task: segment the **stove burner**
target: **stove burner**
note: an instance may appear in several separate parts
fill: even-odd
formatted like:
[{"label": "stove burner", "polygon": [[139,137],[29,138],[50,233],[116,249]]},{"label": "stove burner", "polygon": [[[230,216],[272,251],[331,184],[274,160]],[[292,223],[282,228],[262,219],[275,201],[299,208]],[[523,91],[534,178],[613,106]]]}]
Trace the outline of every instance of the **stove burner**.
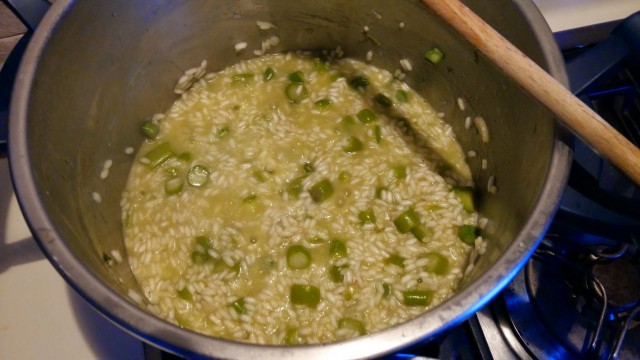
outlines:
[{"label": "stove burner", "polygon": [[632,246],[626,244],[610,251],[599,246],[595,247],[581,247],[555,239],[553,241],[545,240],[525,269],[503,292],[503,309],[495,306],[493,310],[510,324],[528,355],[538,359],[557,358],[626,359],[640,359],[640,328],[635,320],[640,312],[640,259],[628,257],[633,253]]},{"label": "stove burner", "polygon": [[[496,322],[502,338],[508,339],[508,353],[520,358],[557,359],[576,358],[599,359],[640,359],[640,236],[640,188],[576,138],[573,145],[574,159],[568,185],[548,235],[525,268],[490,307],[488,312],[483,310],[479,316],[482,325],[484,316],[490,316]],[[636,44],[640,41],[640,13],[636,13],[616,29],[610,38],[588,49],[578,49],[565,55],[573,92],[638,147],[640,141],[640,69]],[[492,328],[485,324],[483,330],[490,334]],[[635,43],[628,38],[632,32],[637,38]]]},{"label": "stove burner", "polygon": [[[639,304],[640,297],[640,276],[637,267],[627,260],[623,259],[618,259],[610,263],[597,264],[592,268],[593,276],[604,286],[607,296],[607,304],[611,312],[623,312],[632,308]],[[604,293],[597,293],[602,300]]]}]

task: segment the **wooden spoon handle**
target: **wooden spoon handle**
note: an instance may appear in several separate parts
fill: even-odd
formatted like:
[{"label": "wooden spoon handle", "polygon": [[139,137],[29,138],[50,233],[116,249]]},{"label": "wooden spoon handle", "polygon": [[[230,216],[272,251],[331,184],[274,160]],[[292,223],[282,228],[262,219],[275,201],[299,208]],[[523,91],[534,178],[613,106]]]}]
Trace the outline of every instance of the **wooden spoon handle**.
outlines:
[{"label": "wooden spoon handle", "polygon": [[551,111],[569,129],[593,149],[616,166],[637,184],[640,185],[640,150],[558,82],[472,11],[458,0],[421,0],[430,8],[503,71]]}]

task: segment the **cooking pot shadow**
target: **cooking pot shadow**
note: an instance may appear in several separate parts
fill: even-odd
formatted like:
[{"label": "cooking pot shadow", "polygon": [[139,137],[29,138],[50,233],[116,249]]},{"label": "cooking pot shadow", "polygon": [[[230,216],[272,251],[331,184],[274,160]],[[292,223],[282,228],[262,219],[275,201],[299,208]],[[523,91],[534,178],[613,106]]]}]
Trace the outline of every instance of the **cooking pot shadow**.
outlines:
[{"label": "cooking pot shadow", "polygon": [[[12,267],[15,266],[33,262],[44,259],[44,256],[38,247],[35,241],[31,236],[12,243],[7,245],[4,240],[0,243],[0,274]],[[4,231],[4,227],[0,226],[0,231]]]},{"label": "cooking pot shadow", "polygon": [[0,219],[0,274],[13,266],[24,264],[44,259],[45,258],[32,237],[28,237],[11,243],[7,243],[7,232],[9,227],[8,220],[10,211],[18,211],[11,208],[11,201],[15,195],[11,187],[11,183],[8,165],[5,159],[0,164],[0,184],[3,187],[0,192],[0,214],[5,214],[4,219]]},{"label": "cooking pot shadow", "polygon": [[143,344],[138,340],[127,333],[108,320],[100,314],[71,288],[67,286],[67,294],[69,305],[79,329],[81,330],[81,334],[98,360],[126,359],[131,360],[144,359]]}]

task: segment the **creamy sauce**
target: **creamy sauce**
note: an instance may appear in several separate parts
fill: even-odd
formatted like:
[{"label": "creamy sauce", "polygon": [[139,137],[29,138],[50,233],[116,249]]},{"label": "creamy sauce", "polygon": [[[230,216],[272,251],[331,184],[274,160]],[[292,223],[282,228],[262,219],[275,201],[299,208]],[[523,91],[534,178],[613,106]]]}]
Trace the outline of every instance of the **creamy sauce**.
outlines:
[{"label": "creamy sauce", "polygon": [[329,63],[304,55],[292,53],[262,57],[236,64],[195,84],[155,124],[160,131],[141,146],[123,197],[123,218],[128,259],[152,312],[183,327],[214,336],[257,343],[288,344],[329,342],[373,332],[413,318],[448,298],[456,290],[472,248],[473,238],[461,241],[460,228],[476,226],[477,214],[465,210],[451,183],[470,185],[470,171],[452,131],[423,98],[385,71],[354,60],[340,60]]}]

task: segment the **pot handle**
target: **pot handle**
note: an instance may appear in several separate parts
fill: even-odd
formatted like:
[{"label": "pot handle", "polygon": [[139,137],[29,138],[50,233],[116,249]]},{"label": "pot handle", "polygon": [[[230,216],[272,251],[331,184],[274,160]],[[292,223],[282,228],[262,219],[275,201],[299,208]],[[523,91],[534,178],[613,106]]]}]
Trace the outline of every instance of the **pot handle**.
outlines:
[{"label": "pot handle", "polygon": [[2,67],[0,74],[0,158],[6,157],[8,148],[8,113],[10,100],[13,86],[21,58],[25,50],[30,37],[51,4],[45,0],[2,0],[7,6],[24,24],[29,29],[16,45]]}]

